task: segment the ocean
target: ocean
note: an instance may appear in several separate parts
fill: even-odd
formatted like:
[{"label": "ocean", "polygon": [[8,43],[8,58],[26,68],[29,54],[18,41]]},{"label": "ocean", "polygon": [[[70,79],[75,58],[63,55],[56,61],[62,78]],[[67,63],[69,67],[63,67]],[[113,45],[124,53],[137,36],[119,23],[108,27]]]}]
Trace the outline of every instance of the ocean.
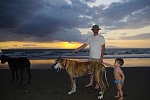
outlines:
[{"label": "ocean", "polygon": [[[55,59],[56,59],[60,56],[64,58],[69,58],[81,61],[87,61],[89,55],[89,51],[88,49],[84,49],[74,54],[72,53],[72,49],[4,49],[0,55],[4,54],[5,55],[12,57],[27,57],[31,62],[31,68],[35,69],[38,68],[42,68],[47,69],[51,68],[46,66],[46,65],[50,65],[54,63]],[[114,59],[117,58],[122,58],[125,60],[125,64],[124,67],[150,67],[150,48],[106,48],[104,56],[104,61],[110,63],[114,63]],[[0,64],[0,69],[7,69],[8,67],[5,63],[4,65]]]}]

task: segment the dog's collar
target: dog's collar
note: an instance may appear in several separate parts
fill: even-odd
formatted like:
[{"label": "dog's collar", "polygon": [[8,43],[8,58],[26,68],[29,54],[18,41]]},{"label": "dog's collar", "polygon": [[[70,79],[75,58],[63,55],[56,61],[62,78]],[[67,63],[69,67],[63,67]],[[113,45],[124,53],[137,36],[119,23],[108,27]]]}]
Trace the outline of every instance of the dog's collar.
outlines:
[{"label": "dog's collar", "polygon": [[65,63],[64,66],[65,68],[67,64],[67,58]]}]

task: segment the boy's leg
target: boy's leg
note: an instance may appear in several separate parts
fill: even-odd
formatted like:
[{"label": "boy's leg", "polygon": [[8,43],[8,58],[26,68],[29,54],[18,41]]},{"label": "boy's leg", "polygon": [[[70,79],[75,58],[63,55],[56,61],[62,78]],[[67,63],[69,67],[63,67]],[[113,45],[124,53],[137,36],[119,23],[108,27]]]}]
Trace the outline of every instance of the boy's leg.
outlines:
[{"label": "boy's leg", "polygon": [[115,98],[119,98],[120,97],[119,92],[117,89],[117,96],[116,94]]},{"label": "boy's leg", "polygon": [[115,98],[119,98],[120,96],[118,88],[118,84],[116,84],[117,92],[117,96],[116,94]]},{"label": "boy's leg", "polygon": [[123,96],[122,85],[121,84],[117,84],[117,88],[119,93],[120,99],[118,100],[123,100]]},{"label": "boy's leg", "polygon": [[93,85],[93,77],[94,77],[92,73],[90,76],[90,83],[85,86],[86,87],[94,86]]}]

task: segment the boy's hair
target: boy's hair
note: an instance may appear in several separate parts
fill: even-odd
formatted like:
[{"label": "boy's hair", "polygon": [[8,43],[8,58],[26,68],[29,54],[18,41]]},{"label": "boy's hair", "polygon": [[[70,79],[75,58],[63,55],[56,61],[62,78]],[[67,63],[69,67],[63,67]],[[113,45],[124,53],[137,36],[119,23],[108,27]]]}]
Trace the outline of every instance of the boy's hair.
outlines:
[{"label": "boy's hair", "polygon": [[118,62],[120,65],[121,67],[124,63],[124,60],[121,58],[116,58],[115,62]]}]

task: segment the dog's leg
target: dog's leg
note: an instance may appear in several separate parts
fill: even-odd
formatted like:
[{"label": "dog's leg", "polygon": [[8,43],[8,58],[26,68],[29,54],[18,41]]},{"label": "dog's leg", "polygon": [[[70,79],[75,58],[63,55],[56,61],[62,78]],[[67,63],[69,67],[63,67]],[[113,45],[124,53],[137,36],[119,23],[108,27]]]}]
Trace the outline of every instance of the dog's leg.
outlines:
[{"label": "dog's leg", "polygon": [[16,74],[16,82],[18,82],[18,70],[15,70]]},{"label": "dog's leg", "polygon": [[28,76],[29,79],[28,84],[30,83],[31,77],[30,69],[29,68],[25,69],[27,70]]},{"label": "dog's leg", "polygon": [[103,80],[100,84],[102,85],[100,85],[101,89],[101,92],[99,92],[100,94],[100,96],[98,96],[98,99],[102,99],[104,95],[105,89],[106,91],[106,86],[103,82]]},{"label": "dog's leg", "polygon": [[12,77],[12,81],[9,83],[13,83],[14,79],[14,71],[15,70],[11,69]]},{"label": "dog's leg", "polygon": [[24,69],[20,69],[20,73],[21,79],[19,86],[21,86],[23,81],[23,75]]},{"label": "dog's leg", "polygon": [[69,95],[75,92],[76,92],[76,85],[75,78],[74,77],[70,77],[71,81],[71,91],[67,93],[69,94]]},{"label": "dog's leg", "polygon": [[[100,72],[98,72],[96,73],[95,74],[95,79],[97,83],[100,87],[101,88],[101,92],[99,92],[100,94],[100,96],[98,96],[98,99],[102,99],[104,95],[104,93],[106,89],[106,87],[104,83],[103,84],[102,73]],[[100,74],[101,73],[101,76]]]},{"label": "dog's leg", "polygon": [[73,92],[76,92],[76,80],[77,79],[73,78]]}]

